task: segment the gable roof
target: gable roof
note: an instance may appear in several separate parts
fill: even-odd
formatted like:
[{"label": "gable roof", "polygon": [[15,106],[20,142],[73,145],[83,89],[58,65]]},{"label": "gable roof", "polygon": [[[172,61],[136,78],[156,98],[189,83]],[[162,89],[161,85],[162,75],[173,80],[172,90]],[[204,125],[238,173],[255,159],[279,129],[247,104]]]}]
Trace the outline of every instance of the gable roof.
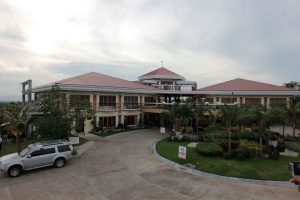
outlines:
[{"label": "gable roof", "polygon": [[274,85],[260,82],[238,78],[236,79],[235,79],[217,84],[199,89],[199,91],[293,91],[293,89],[288,88],[281,86]]},{"label": "gable roof", "polygon": [[157,69],[149,72],[140,76],[139,79],[142,80],[140,79],[155,78],[167,78],[184,80],[184,77],[181,76],[170,70],[163,67],[161,67]]},{"label": "gable roof", "polygon": [[142,84],[114,77],[94,72],[84,74],[55,82],[56,84],[69,85],[93,86],[104,87],[114,87],[121,88],[140,89],[152,89],[150,90],[156,89],[156,88]]},{"label": "gable roof", "polygon": [[33,88],[33,92],[41,92],[45,91],[50,90],[53,85],[57,85],[63,90],[89,91],[117,92],[127,92],[131,93],[140,92],[148,92],[152,93],[157,91],[158,89],[154,87],[145,85],[140,83],[136,83],[131,81],[126,80],[110,76],[94,72],[90,72],[85,74],[65,79],[49,84]]}]

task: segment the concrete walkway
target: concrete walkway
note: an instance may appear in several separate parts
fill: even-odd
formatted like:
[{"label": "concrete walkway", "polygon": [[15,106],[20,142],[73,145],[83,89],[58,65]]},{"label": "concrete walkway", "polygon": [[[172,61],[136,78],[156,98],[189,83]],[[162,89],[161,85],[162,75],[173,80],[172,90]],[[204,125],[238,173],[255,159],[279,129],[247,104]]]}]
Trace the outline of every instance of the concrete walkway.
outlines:
[{"label": "concrete walkway", "polygon": [[202,199],[209,200],[221,199],[240,200],[275,200],[279,199],[286,200],[300,199],[300,194],[294,186],[265,186],[246,183],[241,183],[215,179],[216,178],[196,176],[177,170],[165,164],[153,156],[151,148],[153,144],[163,137],[158,131],[148,130],[140,130],[131,132],[114,135],[109,137],[104,141],[95,138],[94,143],[84,154],[76,159],[71,160],[64,168],[58,169],[52,167],[31,171],[18,178],[10,178],[5,175],[0,175],[0,189],[1,199],[6,200],[27,200],[31,199],[58,200],[136,200],[163,199],[181,200],[185,199],[190,200]]}]

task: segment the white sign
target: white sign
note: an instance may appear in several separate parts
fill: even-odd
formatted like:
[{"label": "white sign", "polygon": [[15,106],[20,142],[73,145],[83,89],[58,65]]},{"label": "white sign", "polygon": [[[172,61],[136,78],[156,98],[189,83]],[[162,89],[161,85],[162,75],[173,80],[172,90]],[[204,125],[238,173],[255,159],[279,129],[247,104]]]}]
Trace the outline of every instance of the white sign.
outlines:
[{"label": "white sign", "polygon": [[69,137],[70,144],[74,145],[75,144],[79,144],[79,137]]},{"label": "white sign", "polygon": [[160,133],[165,134],[165,127],[160,127]]},{"label": "white sign", "polygon": [[178,155],[179,158],[186,159],[186,147],[182,146],[179,146],[179,150]]}]

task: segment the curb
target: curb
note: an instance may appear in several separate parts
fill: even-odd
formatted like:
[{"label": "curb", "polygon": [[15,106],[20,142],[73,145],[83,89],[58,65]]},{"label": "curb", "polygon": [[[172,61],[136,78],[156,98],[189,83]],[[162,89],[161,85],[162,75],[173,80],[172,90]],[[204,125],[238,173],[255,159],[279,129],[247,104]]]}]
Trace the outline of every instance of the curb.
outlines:
[{"label": "curb", "polygon": [[263,180],[247,179],[234,177],[230,177],[213,174],[197,170],[192,169],[179,164],[165,158],[159,155],[156,150],[156,146],[157,142],[155,142],[152,146],[152,153],[154,157],[160,160],[169,166],[173,167],[174,168],[179,171],[191,174],[198,176],[202,176],[216,179],[225,181],[229,181],[243,183],[247,183],[259,185],[276,186],[287,186],[292,187],[290,186],[295,186],[294,184],[287,181],[269,181]]}]

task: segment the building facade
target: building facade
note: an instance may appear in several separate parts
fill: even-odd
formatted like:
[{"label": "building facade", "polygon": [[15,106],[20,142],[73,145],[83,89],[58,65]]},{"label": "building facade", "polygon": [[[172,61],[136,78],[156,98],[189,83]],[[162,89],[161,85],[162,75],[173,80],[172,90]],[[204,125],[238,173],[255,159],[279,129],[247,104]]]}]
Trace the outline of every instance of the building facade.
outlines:
[{"label": "building facade", "polygon": [[[65,95],[66,100],[70,103],[77,101],[90,103],[94,112],[97,124],[101,119],[105,128],[115,127],[120,123],[130,126],[136,126],[139,122],[144,120],[145,115],[157,114],[163,112],[163,110],[160,105],[176,102],[180,102],[181,98],[192,97],[196,103],[212,105],[233,104],[244,104],[261,105],[267,109],[271,107],[273,104],[284,103],[288,105],[291,100],[295,95],[300,95],[299,91],[279,86],[242,79],[237,79],[198,89],[195,81],[188,81],[183,77],[167,69],[162,67],[138,77],[138,81],[130,81],[98,73],[93,72],[65,79],[49,84],[32,88],[36,100],[40,94],[50,90],[54,84],[58,86]],[[88,132],[93,128],[90,120],[85,122],[84,132]]]}]

